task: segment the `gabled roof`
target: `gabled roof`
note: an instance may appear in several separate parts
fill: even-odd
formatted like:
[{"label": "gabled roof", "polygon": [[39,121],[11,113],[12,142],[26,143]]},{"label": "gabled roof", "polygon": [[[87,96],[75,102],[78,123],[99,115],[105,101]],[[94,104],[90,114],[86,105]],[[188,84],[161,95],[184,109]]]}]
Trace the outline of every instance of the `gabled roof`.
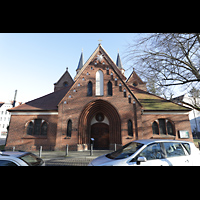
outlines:
[{"label": "gabled roof", "polygon": [[141,78],[137,75],[137,74],[133,69],[133,71],[130,75],[126,81],[126,83],[133,83],[131,82],[136,81],[141,84],[145,84],[144,83]]},{"label": "gabled roof", "polygon": [[85,63],[77,75],[75,76],[74,80],[76,81],[78,78],[89,64],[92,61],[99,51],[101,51],[104,55],[104,57],[113,68],[117,74],[119,76],[124,80],[126,80],[126,77],[122,74],[120,70],[112,59],[101,45],[102,44],[99,44],[95,51],[93,53],[90,57]]},{"label": "gabled roof", "polygon": [[65,95],[71,87],[72,86],[67,86],[66,88],[62,89],[46,95],[42,97],[36,99],[25,103],[14,108],[10,109],[9,108],[9,112],[20,111],[57,111],[58,109],[58,107],[57,106],[60,101]]},{"label": "gabled roof", "polygon": [[69,72],[68,73],[68,68],[66,68],[66,71],[64,73],[56,83],[53,84],[56,85],[62,80],[64,76],[67,76],[68,80],[69,78],[73,83],[73,80]]},{"label": "gabled roof", "polygon": [[75,82],[74,81],[71,76],[69,72],[68,73],[68,69],[67,67],[65,72],[61,77],[55,84],[54,82],[54,91],[56,91],[62,89],[66,87],[66,85],[71,85]]},{"label": "gabled roof", "polygon": [[160,97],[153,94],[151,94],[145,91],[128,84],[128,86],[135,96],[139,101],[141,104],[143,108],[143,110],[150,111],[187,111],[185,112],[192,110],[188,108],[177,104],[165,99]]}]

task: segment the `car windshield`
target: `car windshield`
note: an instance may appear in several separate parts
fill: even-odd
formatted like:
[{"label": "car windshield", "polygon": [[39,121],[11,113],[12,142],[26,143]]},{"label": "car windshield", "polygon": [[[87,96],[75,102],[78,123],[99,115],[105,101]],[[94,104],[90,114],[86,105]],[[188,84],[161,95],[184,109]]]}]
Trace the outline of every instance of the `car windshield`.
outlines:
[{"label": "car windshield", "polygon": [[28,165],[33,166],[38,166],[43,164],[43,160],[35,155],[31,153],[27,153],[29,154],[26,154],[20,157],[20,159],[27,163]]},{"label": "car windshield", "polygon": [[125,145],[121,148],[114,152],[108,154],[105,156],[111,159],[122,159],[127,158],[131,156],[133,154],[139,149],[143,146],[143,144],[135,142],[131,142]]}]

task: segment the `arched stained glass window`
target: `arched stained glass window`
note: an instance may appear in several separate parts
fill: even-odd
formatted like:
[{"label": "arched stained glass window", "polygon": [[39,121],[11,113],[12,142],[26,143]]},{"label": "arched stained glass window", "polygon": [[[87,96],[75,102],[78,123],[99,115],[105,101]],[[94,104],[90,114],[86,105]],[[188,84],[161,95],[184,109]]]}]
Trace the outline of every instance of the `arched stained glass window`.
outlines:
[{"label": "arched stained glass window", "polygon": [[173,126],[171,122],[169,120],[167,123],[167,131],[169,135],[174,135],[173,130]]},{"label": "arched stained glass window", "polygon": [[167,119],[159,119],[155,121],[154,121],[152,125],[153,134],[156,135],[168,135],[175,136],[175,130],[174,126],[171,121],[170,121]]},{"label": "arched stained glass window", "polygon": [[91,81],[88,82],[87,92],[87,96],[92,96],[92,91],[93,85]]},{"label": "arched stained glass window", "polygon": [[67,125],[67,137],[70,138],[72,133],[72,123],[71,119],[69,119]]},{"label": "arched stained glass window", "polygon": [[103,96],[104,94],[104,86],[103,88],[104,84],[104,79],[103,72],[100,70],[99,69],[96,73],[96,95],[99,96]]},{"label": "arched stained glass window", "polygon": [[159,133],[159,131],[157,122],[154,121],[152,125],[153,134],[154,134],[158,135]]},{"label": "arched stained glass window", "polygon": [[45,122],[43,122],[41,128],[41,135],[47,135],[47,123]]},{"label": "arched stained glass window", "polygon": [[32,135],[33,133],[33,122],[32,121],[30,122],[29,123],[27,127],[27,135]]},{"label": "arched stained glass window", "polygon": [[27,127],[26,130],[27,135],[47,135],[47,129],[48,125],[46,121],[41,119],[35,119],[33,120],[32,120],[29,122]]},{"label": "arched stained glass window", "polygon": [[41,125],[41,121],[43,120],[39,119],[35,119],[34,122],[34,135],[40,135]]},{"label": "arched stained glass window", "polygon": [[108,96],[112,96],[113,95],[112,92],[113,94],[112,89],[112,82],[110,80],[107,85],[107,92]]},{"label": "arched stained glass window", "polygon": [[131,120],[128,120],[128,135],[132,137],[133,135],[133,125]]}]

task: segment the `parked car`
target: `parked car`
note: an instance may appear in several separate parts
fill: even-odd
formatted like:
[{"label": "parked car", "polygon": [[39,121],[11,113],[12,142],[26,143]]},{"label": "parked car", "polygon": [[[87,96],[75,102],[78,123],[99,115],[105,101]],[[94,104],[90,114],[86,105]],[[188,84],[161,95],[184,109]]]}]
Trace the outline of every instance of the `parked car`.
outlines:
[{"label": "parked car", "polygon": [[194,166],[200,166],[200,153],[199,149],[195,147],[194,143],[185,141],[173,140],[149,139],[147,140],[139,140],[133,141],[125,145],[121,148],[113,152],[99,157],[90,162],[88,166]]},{"label": "parked car", "polygon": [[34,154],[29,152],[17,151],[0,151],[0,166],[44,166],[45,164],[45,162],[40,158]]}]

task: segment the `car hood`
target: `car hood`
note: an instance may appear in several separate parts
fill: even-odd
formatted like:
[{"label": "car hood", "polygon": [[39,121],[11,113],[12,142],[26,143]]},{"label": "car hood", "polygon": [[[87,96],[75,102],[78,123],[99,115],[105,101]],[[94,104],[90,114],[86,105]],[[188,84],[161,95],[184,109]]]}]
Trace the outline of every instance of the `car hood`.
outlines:
[{"label": "car hood", "polygon": [[110,164],[108,163],[113,161],[113,160],[106,157],[107,154],[103,155],[95,159],[90,162],[89,166],[100,166],[105,164],[108,165]]}]

